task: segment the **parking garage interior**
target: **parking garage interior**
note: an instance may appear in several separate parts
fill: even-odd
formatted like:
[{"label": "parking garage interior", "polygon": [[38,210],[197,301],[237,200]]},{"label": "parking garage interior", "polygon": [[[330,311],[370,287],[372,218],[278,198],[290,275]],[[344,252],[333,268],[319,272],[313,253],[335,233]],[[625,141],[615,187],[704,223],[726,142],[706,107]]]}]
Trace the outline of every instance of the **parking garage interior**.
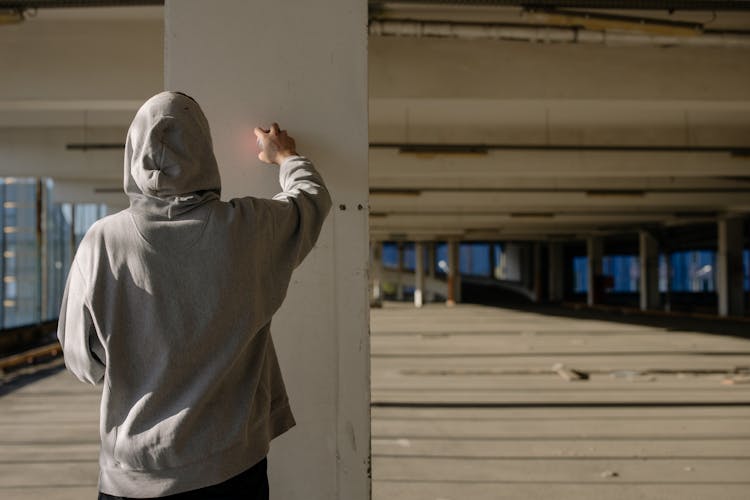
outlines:
[{"label": "parking garage interior", "polygon": [[[143,100],[168,87],[189,91],[207,110],[227,199],[239,195],[272,196],[278,189],[275,176],[257,166],[246,144],[254,121],[277,119],[297,137],[331,187],[335,208],[309,261],[300,268],[274,334],[300,425],[271,450],[271,490],[280,498],[507,499],[562,498],[745,499],[750,483],[750,8],[745,0],[536,0],[411,0],[258,3],[239,1],[0,1],[0,214],[2,257],[0,261],[0,497],[66,499],[96,494],[99,389],[78,384],[66,371],[55,333],[64,284],[79,241],[94,222],[129,206],[121,184],[126,129]],[[263,35],[276,41],[267,46],[253,42]]]}]

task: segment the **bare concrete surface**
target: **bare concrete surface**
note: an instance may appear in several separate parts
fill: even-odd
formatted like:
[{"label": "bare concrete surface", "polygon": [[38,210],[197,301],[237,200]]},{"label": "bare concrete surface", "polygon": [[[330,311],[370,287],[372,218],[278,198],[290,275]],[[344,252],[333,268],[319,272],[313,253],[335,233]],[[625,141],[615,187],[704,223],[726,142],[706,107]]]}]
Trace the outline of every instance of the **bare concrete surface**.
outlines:
[{"label": "bare concrete surface", "polygon": [[[571,317],[471,305],[431,305],[420,310],[406,304],[386,303],[382,309],[371,310],[373,499],[378,500],[486,500],[493,499],[618,500],[746,500],[750,499],[750,387],[741,372],[750,365],[750,341],[740,336],[716,335],[700,330]],[[556,363],[587,374],[588,380],[566,381],[552,368]]]},{"label": "bare concrete surface", "polygon": [[0,386],[0,458],[0,500],[74,500],[95,499],[97,494],[98,460],[99,443],[98,424],[100,388],[81,383],[59,366],[47,370],[49,374],[32,378],[21,377]]},{"label": "bare concrete surface", "polygon": [[[373,500],[636,500],[750,500],[750,383],[742,383],[742,370],[750,365],[750,339],[684,329],[558,316],[473,305],[429,305],[419,311],[408,304],[386,303],[384,308],[371,310]],[[0,500],[79,500],[96,497],[99,388],[82,384],[60,368],[37,378],[19,377],[0,386]],[[552,367],[558,363],[589,375],[588,380],[566,381]]]}]

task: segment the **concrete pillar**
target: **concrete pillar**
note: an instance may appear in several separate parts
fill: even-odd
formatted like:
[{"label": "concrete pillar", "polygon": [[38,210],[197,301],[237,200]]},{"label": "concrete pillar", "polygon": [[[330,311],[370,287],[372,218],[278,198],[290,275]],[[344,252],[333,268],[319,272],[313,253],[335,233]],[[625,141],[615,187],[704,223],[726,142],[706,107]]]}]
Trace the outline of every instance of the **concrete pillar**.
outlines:
[{"label": "concrete pillar", "polygon": [[742,261],[743,241],[743,219],[735,217],[720,219],[718,223],[717,285],[718,305],[719,316],[744,316],[743,265]]},{"label": "concrete pillar", "polygon": [[399,242],[397,245],[397,270],[396,293],[396,297],[398,301],[404,300],[404,286],[403,282],[404,262],[404,252],[403,243]]},{"label": "concrete pillar", "polygon": [[672,277],[673,273],[672,264],[671,253],[668,251],[665,252],[666,274],[666,289],[665,293],[664,310],[669,313],[672,309]]},{"label": "concrete pillar", "polygon": [[214,146],[222,178],[224,199],[246,195],[271,196],[279,192],[278,169],[259,163],[252,127],[277,121],[295,137],[299,151],[311,157],[322,173],[334,198],[334,206],[314,250],[295,273],[283,306],[274,317],[273,337],[298,426],[272,442],[269,458],[270,488],[274,497],[292,500],[345,500],[369,498],[369,385],[368,292],[367,281],[368,243],[367,207],[368,189],[367,72],[367,3],[346,0],[265,2],[226,0],[217,5],[199,0],[167,0],[165,8],[165,88],[187,92],[203,106],[211,126]]},{"label": "concrete pillar", "polygon": [[548,294],[550,302],[561,302],[564,297],[564,266],[563,245],[559,242],[551,242],[548,247]]},{"label": "concrete pillar", "polygon": [[532,267],[533,277],[532,284],[534,296],[534,302],[539,303],[542,299],[542,291],[543,287],[542,280],[542,246],[538,241],[532,244],[532,254],[533,262]]},{"label": "concrete pillar", "polygon": [[523,268],[522,251],[519,244],[507,243],[501,258],[503,262],[501,265],[502,272],[501,279],[512,281],[522,282],[523,276]]},{"label": "concrete pillar", "polygon": [[598,290],[598,278],[602,273],[603,242],[601,237],[592,236],[587,239],[587,263],[588,267],[587,278],[587,305],[592,306],[596,303],[598,296],[604,290]]},{"label": "concrete pillar", "polygon": [[379,241],[373,241],[371,244],[371,255],[372,261],[370,266],[372,279],[372,289],[371,304],[376,305],[381,305],[383,297],[382,290],[383,264],[382,255],[383,243]]},{"label": "concrete pillar", "polygon": [[498,266],[497,257],[495,250],[495,243],[490,243],[489,248],[490,275],[492,279],[497,279],[497,275],[496,271]]},{"label": "concrete pillar", "polygon": [[658,309],[661,304],[659,289],[659,248],[658,243],[655,237],[647,231],[641,230],[639,234],[640,283],[640,310]]},{"label": "concrete pillar", "polygon": [[461,298],[460,295],[461,291],[459,259],[459,240],[452,240],[448,242],[448,266],[449,268],[447,280],[448,295],[446,304],[450,306],[460,302]]},{"label": "concrete pillar", "polygon": [[521,281],[524,287],[528,290],[533,291],[534,283],[534,278],[533,271],[534,261],[533,248],[532,244],[526,243],[521,244],[521,251],[520,255],[521,259]]},{"label": "concrete pillar", "polygon": [[[427,277],[434,281],[436,274],[436,245],[434,241],[427,243]],[[428,288],[426,291],[426,301],[431,302],[435,300],[435,295],[433,290]]]},{"label": "concrete pillar", "polygon": [[425,283],[424,260],[424,244],[421,242],[415,242],[415,278],[414,301],[415,307],[422,307],[424,303]]}]

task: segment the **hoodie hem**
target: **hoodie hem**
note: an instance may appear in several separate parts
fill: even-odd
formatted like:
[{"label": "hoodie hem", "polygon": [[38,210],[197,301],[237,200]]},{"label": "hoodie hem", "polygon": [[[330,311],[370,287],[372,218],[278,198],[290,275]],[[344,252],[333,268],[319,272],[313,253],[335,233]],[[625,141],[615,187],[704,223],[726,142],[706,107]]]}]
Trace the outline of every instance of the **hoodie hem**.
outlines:
[{"label": "hoodie hem", "polygon": [[253,438],[205,457],[199,457],[197,461],[179,467],[147,471],[128,469],[115,465],[100,463],[99,491],[108,495],[135,498],[153,498],[176,494],[217,484],[227,480],[243,472],[259,462],[266,456],[270,448],[270,441],[295,426],[295,421],[288,404],[276,409],[267,419],[257,426],[248,435]]}]

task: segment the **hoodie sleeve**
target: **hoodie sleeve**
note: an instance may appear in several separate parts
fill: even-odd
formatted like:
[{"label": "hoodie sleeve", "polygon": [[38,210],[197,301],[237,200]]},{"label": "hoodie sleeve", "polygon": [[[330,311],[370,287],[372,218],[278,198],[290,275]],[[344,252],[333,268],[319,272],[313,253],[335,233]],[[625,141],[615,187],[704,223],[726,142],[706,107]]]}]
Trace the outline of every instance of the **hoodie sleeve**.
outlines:
[{"label": "hoodie sleeve", "polygon": [[71,266],[62,302],[58,325],[58,338],[62,347],[66,366],[79,380],[93,384],[99,383],[103,379],[105,368],[104,362],[106,358],[104,349],[99,339],[86,299],[86,284],[78,264],[75,259]]},{"label": "hoodie sleeve", "polygon": [[313,247],[320,233],[323,223],[329,212],[332,204],[330,196],[322,178],[308,159],[300,156],[293,156],[286,159],[280,167],[279,176],[282,192],[273,197],[269,202],[274,224],[274,250],[278,253],[272,257],[274,261],[291,264],[293,268],[298,266]]}]

